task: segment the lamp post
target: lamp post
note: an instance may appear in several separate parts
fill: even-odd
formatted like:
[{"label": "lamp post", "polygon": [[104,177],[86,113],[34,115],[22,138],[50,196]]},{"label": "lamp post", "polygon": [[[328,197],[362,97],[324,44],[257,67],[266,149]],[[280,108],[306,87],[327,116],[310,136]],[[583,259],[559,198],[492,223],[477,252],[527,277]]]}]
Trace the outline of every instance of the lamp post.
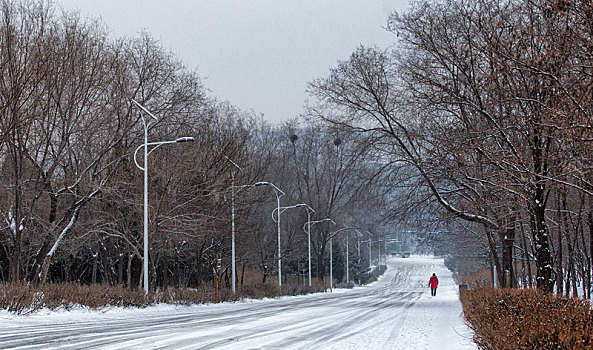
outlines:
[{"label": "lamp post", "polygon": [[[235,189],[240,188],[246,188],[259,186],[264,185],[269,183],[259,182],[249,185],[243,185],[235,186],[234,175],[232,175],[232,186],[230,187],[231,191],[231,214],[232,248],[232,276],[233,280],[232,287],[232,292],[235,293],[236,291],[236,249],[235,218],[235,202],[234,198],[235,194]],[[241,170],[241,168],[229,158],[225,156],[234,166]],[[281,192],[280,196],[285,195],[282,191],[276,187],[277,190]]]},{"label": "lamp post", "polygon": [[306,232],[308,235],[308,268],[309,278],[308,277],[309,287],[312,285],[311,280],[311,230],[310,232],[311,225],[322,222],[331,222],[334,224],[336,223],[330,218],[326,218],[321,220],[317,220],[312,222],[310,220],[309,210],[308,213],[308,217],[307,228]]},{"label": "lamp post", "polygon": [[[149,252],[148,241],[148,162],[147,164],[149,154],[162,145],[166,144],[175,143],[190,142],[194,141],[194,137],[181,137],[174,140],[157,142],[148,142],[148,128],[151,123],[150,119],[147,123],[146,118],[140,113],[143,122],[144,130],[144,143],[137,148],[134,153],[134,162],[137,167],[144,172],[144,235],[143,244],[144,248],[143,265],[143,284],[146,295],[149,289],[148,274],[148,256]],[[159,119],[155,116],[143,106],[139,103],[132,99],[131,101],[154,120],[156,121]],[[143,167],[139,165],[136,157],[140,148],[144,148],[144,160]],[[149,152],[148,150],[148,146],[154,146]]]},{"label": "lamp post", "polygon": [[372,269],[372,239],[373,235],[367,230],[366,231],[369,235],[369,269]]},{"label": "lamp post", "polygon": [[[347,234],[346,237],[346,280],[348,284],[350,282],[349,277],[349,234]],[[357,258],[361,257],[360,256],[360,238],[361,234],[360,233],[356,228],[352,227],[346,227],[343,229],[349,229],[354,230],[357,235],[358,241],[358,254]]]},{"label": "lamp post", "polygon": [[[349,234],[347,234],[346,237],[346,281],[348,285],[349,283],[349,243]],[[351,228],[349,228],[355,230],[357,229]]]},{"label": "lamp post", "polygon": [[369,247],[369,269],[372,269],[372,239],[370,236],[368,241]]},{"label": "lamp post", "polygon": [[[333,291],[333,237],[339,233],[344,231],[346,230],[353,229],[355,228],[348,227],[346,226],[330,234],[329,238],[330,252],[330,291]],[[348,275],[348,259],[347,261],[347,277]]]},{"label": "lamp post", "polygon": [[333,241],[333,236],[330,236],[330,240],[329,242],[330,248],[329,252],[330,256],[330,292],[333,292]]},{"label": "lamp post", "polygon": [[348,256],[348,239],[350,236],[351,235],[346,235],[346,284],[349,284],[350,282],[350,260]]},{"label": "lamp post", "polygon": [[[281,231],[280,220],[280,197],[286,194],[272,183],[268,182],[258,182],[253,186],[268,186],[272,187],[274,191],[277,198],[277,202],[278,218],[277,222],[278,256],[278,282],[280,288],[281,286],[281,244],[281,239],[280,235]],[[273,213],[272,216],[273,219]]]},{"label": "lamp post", "polygon": [[[329,285],[330,290],[333,289],[333,270],[334,266],[333,265],[332,242],[332,238],[339,233],[343,231],[350,230],[354,230],[359,237],[358,250],[358,254],[360,257],[360,237],[361,235],[356,228],[352,227],[344,226],[344,227],[331,234],[329,238],[329,249],[330,255],[329,262],[330,270],[329,268],[330,283],[330,287]],[[348,241],[349,235],[346,235],[346,283],[350,283],[350,270],[349,272],[350,267],[349,265],[350,263],[348,255],[349,254],[348,247]]]},{"label": "lamp post", "polygon": [[[361,262],[361,250],[360,248],[361,240],[360,240],[363,235],[358,229],[354,229],[355,232],[357,236],[357,261],[359,265]],[[360,271],[357,273],[358,277],[358,283],[360,286]]]},{"label": "lamp post", "polygon": [[[232,183],[231,188],[231,215],[232,223],[231,227],[232,231],[232,240],[231,238],[232,244],[232,293],[235,294],[236,290],[236,266],[235,243],[235,208],[234,204],[235,200],[235,173],[231,172]],[[226,155],[225,157],[228,161],[240,171],[241,171],[241,167],[240,167],[228,157]]]},{"label": "lamp post", "polygon": [[[349,234],[347,234],[346,237],[346,281],[348,285],[350,281],[349,276]],[[358,235],[360,235],[357,229],[352,227],[345,227],[345,229],[350,229],[354,230],[357,234]],[[358,244],[358,257],[360,254],[360,244]]]},{"label": "lamp post", "polygon": [[311,207],[304,203],[300,203],[302,204],[298,204],[290,206],[282,207],[278,206],[272,213],[272,218],[274,221],[274,212],[278,211],[277,217],[278,227],[278,279],[279,287],[281,287],[281,252],[280,229],[280,214],[286,210],[288,209],[295,208],[305,207],[314,212],[314,211]]}]

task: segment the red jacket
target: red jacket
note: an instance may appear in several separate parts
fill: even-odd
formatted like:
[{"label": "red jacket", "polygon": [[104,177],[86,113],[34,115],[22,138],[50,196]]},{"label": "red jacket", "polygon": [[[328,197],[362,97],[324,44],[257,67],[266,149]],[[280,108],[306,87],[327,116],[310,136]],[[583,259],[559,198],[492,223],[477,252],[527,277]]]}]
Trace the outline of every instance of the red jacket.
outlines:
[{"label": "red jacket", "polygon": [[429,286],[432,288],[437,288],[439,282],[437,277],[436,276],[432,276],[429,281]]}]

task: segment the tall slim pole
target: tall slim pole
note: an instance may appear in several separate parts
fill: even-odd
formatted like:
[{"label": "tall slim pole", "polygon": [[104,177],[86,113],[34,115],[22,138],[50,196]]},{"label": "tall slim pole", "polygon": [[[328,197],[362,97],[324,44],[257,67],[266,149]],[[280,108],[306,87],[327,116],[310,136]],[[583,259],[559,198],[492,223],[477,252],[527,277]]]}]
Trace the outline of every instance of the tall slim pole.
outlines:
[{"label": "tall slim pole", "polygon": [[[232,293],[235,294],[236,290],[236,247],[235,210],[235,172],[231,171],[232,186],[231,187],[231,223],[232,233],[231,237],[232,245],[232,273],[231,271],[232,279]],[[237,164],[228,157],[224,156],[230,163],[240,171],[242,170]]]},{"label": "tall slim pole", "polygon": [[278,276],[278,285],[280,288],[282,284],[281,259],[281,234],[280,215],[281,217],[280,208],[280,198],[276,192],[277,198],[277,209],[278,213],[277,224],[278,244]]},{"label": "tall slim pole", "polygon": [[234,204],[235,200],[235,183],[234,174],[232,173],[231,200],[231,207],[232,229],[232,293],[235,294],[236,290],[236,266],[235,245],[235,208]]},{"label": "tall slim pole", "polygon": [[310,216],[310,212],[311,211],[307,210],[308,220],[308,280],[309,286],[310,288],[312,284],[311,277],[311,229]]},{"label": "tall slim pole", "polygon": [[[148,235],[148,155],[157,148],[162,145],[175,143],[190,142],[194,141],[194,137],[181,137],[174,140],[148,143],[148,127],[150,124],[142,114],[140,114],[142,119],[144,128],[144,144],[138,147],[134,153],[134,162],[138,168],[144,171],[144,233],[143,246],[144,250],[143,259],[143,286],[146,294],[149,290],[148,265],[149,252]],[[149,116],[155,120],[158,120],[158,118],[136,101],[132,99],[131,101]],[[143,166],[140,166],[137,161],[137,155],[138,151],[142,146],[144,149],[144,162]],[[154,147],[149,153],[148,149],[149,145]]]},{"label": "tall slim pole", "polygon": [[347,285],[349,282],[349,235],[347,235],[346,238],[346,269]]},{"label": "tall slim pole", "polygon": [[[281,288],[281,233],[280,214],[281,216],[280,207],[280,197],[286,194],[272,183],[266,182],[258,182],[253,186],[258,186],[267,185],[272,187],[277,198],[277,209],[275,210],[278,214],[277,222],[278,244],[278,284]],[[274,219],[273,215],[274,211],[272,213],[272,219]]]},{"label": "tall slim pole", "polygon": [[[360,239],[360,234],[357,230],[357,265],[358,263],[361,269],[362,267],[361,249],[360,244],[361,244]],[[358,277],[358,283],[360,286],[361,281],[360,280],[360,271],[357,273]]]},{"label": "tall slim pole", "polygon": [[148,266],[149,253],[148,234],[148,161],[147,163],[148,155],[148,127],[143,117],[144,127],[144,240],[143,244],[144,248],[143,267],[144,274],[143,283],[144,288],[146,295],[149,291]]},{"label": "tall slim pole", "polygon": [[330,256],[330,291],[333,291],[333,253],[332,249],[333,245],[332,243],[333,237],[330,237],[330,242],[329,240],[330,248],[329,252]]},{"label": "tall slim pole", "polygon": [[373,268],[372,267],[372,251],[371,253],[372,247],[372,240],[369,236],[369,269]]}]

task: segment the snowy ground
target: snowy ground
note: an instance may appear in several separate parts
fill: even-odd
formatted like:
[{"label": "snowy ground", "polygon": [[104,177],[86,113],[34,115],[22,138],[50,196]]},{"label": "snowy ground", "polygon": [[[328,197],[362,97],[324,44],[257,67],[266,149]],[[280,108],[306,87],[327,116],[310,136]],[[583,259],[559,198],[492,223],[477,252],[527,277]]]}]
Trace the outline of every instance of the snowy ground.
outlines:
[{"label": "snowy ground", "polygon": [[[93,348],[116,349],[374,349],[477,349],[471,340],[472,333],[461,320],[461,307],[457,293],[457,287],[442,260],[424,257],[405,258],[389,259],[387,272],[375,283],[349,290],[335,289],[333,293],[320,293],[305,296],[186,307],[164,305],[142,309],[126,309],[116,308],[100,311],[77,310],[68,312],[44,312],[29,316],[16,316],[0,310],[0,349],[83,349]],[[437,296],[433,298],[427,285],[429,277],[434,271],[440,280]]]}]

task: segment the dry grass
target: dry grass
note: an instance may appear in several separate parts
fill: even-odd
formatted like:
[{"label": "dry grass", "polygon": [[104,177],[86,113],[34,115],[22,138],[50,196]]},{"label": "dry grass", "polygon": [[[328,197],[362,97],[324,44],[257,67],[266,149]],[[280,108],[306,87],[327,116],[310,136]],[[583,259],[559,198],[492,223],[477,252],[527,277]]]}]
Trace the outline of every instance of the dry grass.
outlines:
[{"label": "dry grass", "polygon": [[0,308],[16,314],[26,314],[33,313],[45,308],[53,310],[62,309],[68,310],[78,305],[96,309],[100,309],[108,307],[145,307],[149,305],[162,303],[182,305],[200,304],[214,302],[238,300],[248,298],[276,297],[282,295],[297,295],[323,291],[323,289],[316,287],[307,287],[300,285],[284,285],[281,291],[277,286],[270,283],[256,285],[250,285],[238,288],[237,293],[233,294],[230,290],[224,289],[218,293],[212,288],[190,289],[168,288],[162,291],[158,290],[145,295],[143,289],[129,289],[119,286],[110,286],[106,284],[94,285],[83,285],[70,283],[54,284],[47,284],[39,286],[34,286],[22,283],[14,283],[12,284],[0,284]]},{"label": "dry grass", "polygon": [[[130,289],[119,286],[111,286],[107,284],[85,285],[71,283],[47,284],[36,286],[24,283],[0,284],[0,308],[16,314],[30,314],[45,308],[53,310],[63,309],[68,310],[74,307],[81,306],[97,309],[113,307],[142,307],[162,303],[181,305],[188,305],[219,302],[224,301],[235,301],[250,298],[256,299],[286,295],[300,295],[325,291],[322,281],[310,287],[300,284],[301,280],[294,278],[300,283],[283,283],[281,290],[277,284],[277,280],[273,277],[269,277],[266,283],[261,283],[262,277],[261,273],[255,270],[246,269],[244,277],[249,283],[237,286],[237,293],[233,294],[230,289],[224,288],[218,293],[210,286],[204,286],[200,288],[169,288],[152,292],[145,295],[143,289]],[[365,283],[372,282],[385,271],[385,266],[375,270],[361,282]]]},{"label": "dry grass", "polygon": [[579,299],[570,299],[530,289],[513,290],[505,289],[478,288],[464,291],[461,295],[465,319],[475,333],[474,340],[480,349],[494,349],[498,350],[513,349],[593,349],[593,317],[590,302]]}]

